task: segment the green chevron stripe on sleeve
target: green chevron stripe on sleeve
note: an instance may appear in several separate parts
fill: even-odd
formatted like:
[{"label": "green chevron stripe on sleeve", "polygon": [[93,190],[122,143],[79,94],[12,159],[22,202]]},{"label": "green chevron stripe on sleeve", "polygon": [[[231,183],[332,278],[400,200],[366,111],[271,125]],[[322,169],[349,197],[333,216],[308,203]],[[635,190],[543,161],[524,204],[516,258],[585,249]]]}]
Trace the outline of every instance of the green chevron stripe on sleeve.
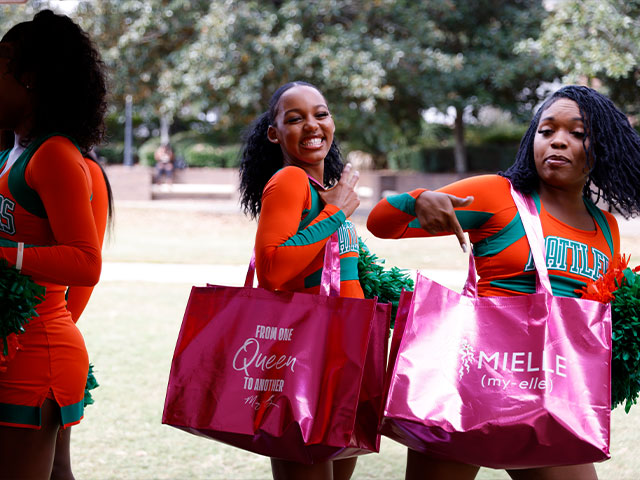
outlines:
[{"label": "green chevron stripe on sleeve", "polygon": [[[527,274],[507,279],[490,281],[490,286],[521,293],[530,294],[535,293],[535,274]],[[578,297],[579,295],[574,291],[583,287],[587,284],[575,279],[557,275],[550,275],[550,279],[553,296],[570,297]]]},{"label": "green chevron stripe on sleeve", "polygon": [[386,198],[390,205],[397,209],[402,211],[410,215],[415,216],[415,204],[416,200],[411,195],[407,193],[402,194],[389,196]]},{"label": "green chevron stripe on sleeve", "polygon": [[332,235],[346,219],[344,212],[341,210],[327,218],[297,233],[280,246],[298,246],[309,245],[325,239]]},{"label": "green chevron stripe on sleeve", "polygon": [[495,234],[485,238],[482,240],[474,244],[473,248],[475,256],[482,257],[488,257],[496,255],[521,238],[525,236],[525,232],[518,212],[513,218],[505,227]]},{"label": "green chevron stripe on sleeve", "polygon": [[303,218],[300,223],[298,229],[299,231],[305,229],[319,214],[323,208],[323,204],[317,191],[311,184],[309,181],[309,185],[311,196],[311,205],[309,209],[304,209],[302,213]]},{"label": "green chevron stripe on sleeve", "polygon": [[[463,230],[468,230],[480,228],[488,220],[494,215],[492,213],[479,211],[457,210],[455,214]],[[422,228],[418,219],[416,218],[408,224],[408,228]]]},{"label": "green chevron stripe on sleeve", "polygon": [[463,230],[467,230],[478,229],[487,222],[493,215],[492,213],[488,212],[478,211],[460,210],[456,210],[455,214]]},{"label": "green chevron stripe on sleeve", "polygon": [[408,225],[408,229],[409,228],[419,229],[422,228],[418,219],[416,217],[415,219],[411,221]]}]

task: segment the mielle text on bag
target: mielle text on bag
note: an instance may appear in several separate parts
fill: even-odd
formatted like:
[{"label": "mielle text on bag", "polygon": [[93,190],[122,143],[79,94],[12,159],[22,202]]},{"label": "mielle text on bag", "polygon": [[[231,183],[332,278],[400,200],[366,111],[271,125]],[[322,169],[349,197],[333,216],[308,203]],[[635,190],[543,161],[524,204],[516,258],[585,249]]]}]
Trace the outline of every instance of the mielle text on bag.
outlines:
[{"label": "mielle text on bag", "polygon": [[174,354],[163,415],[163,423],[263,455],[306,463],[311,463],[379,451],[379,436],[377,431],[382,414],[387,337],[390,317],[390,305],[379,304],[374,300],[355,299],[329,295],[330,291],[339,292],[339,256],[335,237],[327,247],[320,295],[286,292],[273,292],[253,287],[253,261],[244,287],[211,286],[193,287]]},{"label": "mielle text on bag", "polygon": [[381,432],[413,449],[434,457],[494,468],[520,468],[588,463],[609,458],[611,337],[610,305],[580,299],[553,296],[544,257],[544,239],[533,200],[512,190],[537,268],[537,289],[535,294],[510,297],[478,297],[474,264],[471,256],[467,283],[462,294],[450,290],[419,274],[409,308],[404,297],[405,319],[395,320],[403,328],[395,330],[391,350],[389,388]]}]

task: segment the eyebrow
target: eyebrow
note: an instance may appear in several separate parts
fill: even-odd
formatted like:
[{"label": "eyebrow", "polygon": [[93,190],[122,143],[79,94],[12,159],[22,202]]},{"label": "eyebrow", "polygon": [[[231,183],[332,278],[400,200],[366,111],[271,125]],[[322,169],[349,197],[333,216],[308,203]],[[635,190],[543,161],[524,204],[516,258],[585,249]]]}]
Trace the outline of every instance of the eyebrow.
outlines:
[{"label": "eyebrow", "polygon": [[[287,110],[282,114],[286,115],[289,113],[294,112],[298,112],[302,110],[298,108],[293,108],[288,110]],[[317,105],[316,105],[312,108],[324,108],[328,109],[328,106],[324,104],[319,104]]]},{"label": "eyebrow", "polygon": [[[540,122],[541,123],[545,121],[554,121],[557,119],[553,116],[548,116],[541,119]],[[582,118],[580,117],[575,117],[570,120],[575,121],[583,122],[584,123]]]}]

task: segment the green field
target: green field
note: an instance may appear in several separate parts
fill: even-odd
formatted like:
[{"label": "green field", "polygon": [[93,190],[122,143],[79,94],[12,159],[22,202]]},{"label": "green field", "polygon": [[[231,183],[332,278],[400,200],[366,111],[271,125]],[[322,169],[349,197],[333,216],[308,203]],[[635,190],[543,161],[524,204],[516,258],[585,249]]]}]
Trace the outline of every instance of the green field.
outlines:
[{"label": "green field", "polygon": [[[77,479],[270,479],[270,468],[268,459],[189,434],[160,424],[171,358],[191,284],[171,283],[171,279],[154,278],[144,282],[108,281],[99,284],[79,325],[84,334],[92,363],[101,386],[94,392],[95,404],[87,408],[84,421],[72,431],[72,456]],[[105,262],[122,262],[246,264],[252,245],[256,225],[241,216],[210,213],[121,207],[117,211],[115,234],[105,252]],[[465,269],[466,260],[451,238],[394,242],[368,238],[370,247],[391,265],[424,268]],[[612,439],[612,459],[597,466],[601,479],[636,479],[640,464],[634,448],[640,428],[640,407],[634,407],[628,416],[620,408],[613,412]],[[383,438],[381,454],[360,457],[354,479],[394,479],[404,477],[405,447]],[[483,469],[478,479],[508,478],[505,472]],[[635,238],[624,238],[623,251],[628,252],[639,246]],[[369,237],[360,221],[358,227],[362,237]]]}]

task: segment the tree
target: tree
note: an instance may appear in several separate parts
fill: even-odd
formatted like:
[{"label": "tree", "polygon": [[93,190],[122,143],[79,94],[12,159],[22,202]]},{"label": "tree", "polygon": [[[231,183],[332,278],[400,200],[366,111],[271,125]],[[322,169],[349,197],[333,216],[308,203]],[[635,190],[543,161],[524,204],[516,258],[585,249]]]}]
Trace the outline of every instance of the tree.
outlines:
[{"label": "tree", "polygon": [[407,0],[394,3],[395,14],[389,18],[398,19],[394,28],[397,48],[404,53],[397,68],[389,70],[389,81],[397,90],[397,97],[405,99],[405,105],[424,110],[432,106],[442,112],[452,105],[456,111],[454,126],[455,148],[455,168],[457,172],[466,172],[466,157],[464,149],[464,112],[475,113],[483,106],[491,105],[520,114],[528,114],[539,99],[538,87],[545,82],[553,80],[557,73],[550,58],[533,51],[515,51],[514,47],[519,41],[538,34],[541,22],[546,14],[541,1],[481,0],[470,2],[463,0],[434,0],[427,2],[413,2]]},{"label": "tree", "polygon": [[36,13],[44,8],[50,7],[48,0],[33,0],[25,4],[18,4],[0,5],[0,38],[13,26],[18,23],[31,20]]},{"label": "tree", "polygon": [[422,111],[433,106],[443,111],[452,105],[458,113],[455,125],[457,171],[465,171],[463,111],[493,104],[516,112],[524,104],[531,108],[537,100],[536,89],[542,82],[553,79],[555,72],[551,60],[535,53],[514,52],[515,43],[539,33],[540,22],[546,13],[540,2],[504,0],[498,1],[432,0],[426,3],[403,0],[359,1],[355,0],[234,2],[227,0],[215,0],[200,21],[198,40],[178,53],[177,68],[166,72],[161,82],[166,108],[177,111],[185,102],[198,109],[219,108],[223,121],[245,123],[266,106],[268,96],[281,84],[292,79],[304,79],[318,85],[325,94],[350,143],[362,145],[372,152],[381,154],[410,142],[419,134]]},{"label": "tree", "polygon": [[172,61],[176,53],[187,47],[197,34],[198,21],[210,3],[206,0],[102,0],[98,2],[80,2],[74,16],[89,34],[100,50],[110,75],[111,111],[123,112],[126,95],[132,95],[137,111],[145,118],[157,118],[167,112],[163,108],[165,92],[159,90],[159,80],[167,71],[171,71],[175,66]]},{"label": "tree", "polygon": [[524,39],[538,37],[540,23],[546,12],[539,1],[519,0],[432,0],[423,3],[406,0],[255,0],[106,0],[99,2],[81,2],[74,15],[99,46],[110,72],[113,111],[122,112],[126,94],[133,95],[137,110],[149,119],[164,115],[180,117],[215,110],[221,128],[244,126],[266,107],[269,96],[280,85],[295,78],[316,84],[324,93],[336,118],[338,136],[354,147],[369,150],[383,167],[386,152],[414,143],[420,135],[423,111],[433,106],[443,111],[453,105],[458,113],[455,125],[457,170],[465,171],[463,111],[470,114],[487,104],[518,112],[529,109],[537,102],[537,86],[554,76],[549,60],[537,50],[514,53],[514,45]]},{"label": "tree", "polygon": [[566,0],[555,4],[552,14],[545,20],[539,38],[529,39],[521,48],[535,49],[547,54],[553,54],[557,66],[563,73],[565,82],[585,82],[593,85],[596,80],[604,84],[610,97],[630,113],[640,114],[640,101],[637,94],[640,83],[640,0]]},{"label": "tree", "polygon": [[373,112],[377,100],[391,98],[394,89],[385,82],[386,73],[381,63],[365,44],[368,39],[363,34],[363,11],[373,10],[380,4],[390,2],[337,1],[256,1],[236,2],[228,0],[214,0],[198,23],[198,39],[175,55],[175,69],[164,72],[160,87],[165,99],[164,105],[168,110],[176,112],[185,104],[198,111],[216,108],[222,125],[237,123],[247,125],[251,118],[265,109],[269,97],[278,86],[290,80],[305,80],[316,84],[326,96],[337,118],[339,131],[355,132],[347,111]]}]

